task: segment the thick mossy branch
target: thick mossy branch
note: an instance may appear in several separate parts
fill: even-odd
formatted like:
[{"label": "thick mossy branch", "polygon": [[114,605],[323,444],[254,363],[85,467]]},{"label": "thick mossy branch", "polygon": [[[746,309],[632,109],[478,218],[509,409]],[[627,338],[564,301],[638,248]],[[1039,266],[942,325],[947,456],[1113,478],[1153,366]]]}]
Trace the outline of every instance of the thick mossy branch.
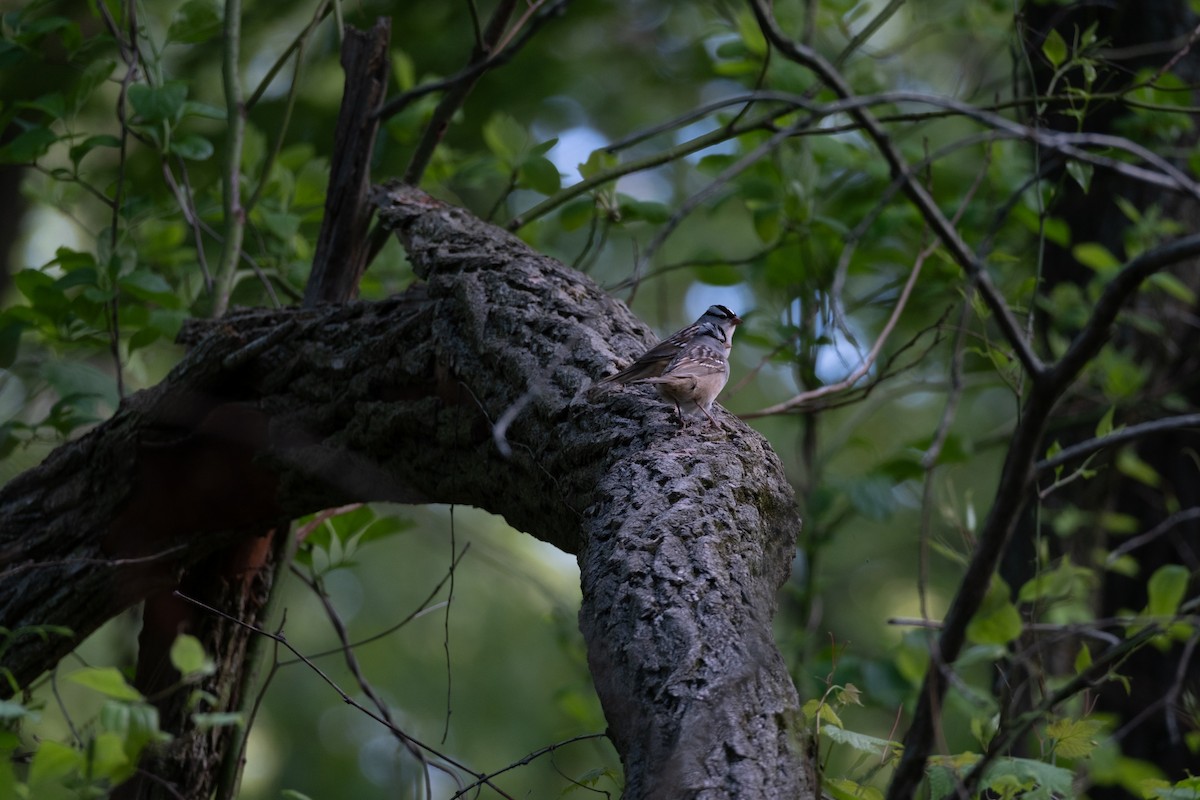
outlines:
[{"label": "thick mossy branch", "polygon": [[194,346],[166,381],[129,399],[113,418],[0,490],[0,624],[14,630],[49,624],[69,627],[76,637],[22,635],[10,641],[2,662],[21,686],[55,663],[81,637],[151,591],[171,586],[180,571],[216,548],[283,519],[352,501],[468,503],[502,515],[514,526],[579,557],[584,593],[581,622],[597,687],[626,770],[628,797],[803,796],[812,789],[796,726],[797,696],[770,635],[776,591],[789,572],[799,520],[779,461],[759,434],[722,412],[720,428],[679,428],[669,408],[647,389],[618,389],[589,401],[590,383],[646,346],[650,332],[585,276],[534,252],[512,235],[404,186],[376,190],[380,219],[401,238],[422,281],[389,301],[300,310],[240,311],[186,334]]}]

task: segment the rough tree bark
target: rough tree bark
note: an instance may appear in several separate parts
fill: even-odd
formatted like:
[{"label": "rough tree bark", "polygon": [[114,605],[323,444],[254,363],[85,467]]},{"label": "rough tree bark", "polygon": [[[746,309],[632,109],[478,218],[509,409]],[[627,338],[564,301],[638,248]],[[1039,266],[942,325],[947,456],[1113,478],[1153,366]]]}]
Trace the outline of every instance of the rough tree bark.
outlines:
[{"label": "rough tree bark", "polygon": [[126,400],[113,418],[0,489],[0,623],[12,629],[48,624],[68,626],[73,637],[22,635],[11,642],[0,663],[22,687],[55,664],[80,638],[149,592],[173,585],[180,571],[211,552],[282,519],[353,501],[471,504],[504,516],[512,525],[579,557],[584,595],[580,618],[596,686],[626,771],[626,797],[811,797],[815,789],[797,715],[798,698],[770,635],[776,590],[788,574],[799,520],[779,460],[759,435],[724,413],[721,427],[679,430],[668,407],[643,389],[617,390],[591,402],[584,392],[594,378],[651,341],[646,328],[584,276],[532,251],[513,236],[411,189],[394,186],[376,193],[381,219],[399,235],[422,282],[387,301],[310,309],[236,311],[198,334],[195,346],[163,383]]}]

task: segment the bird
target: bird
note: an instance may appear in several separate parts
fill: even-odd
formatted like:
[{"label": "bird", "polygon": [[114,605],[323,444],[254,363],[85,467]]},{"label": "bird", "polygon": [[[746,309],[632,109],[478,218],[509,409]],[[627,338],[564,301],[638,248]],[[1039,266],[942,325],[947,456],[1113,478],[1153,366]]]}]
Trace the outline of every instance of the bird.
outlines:
[{"label": "bird", "polygon": [[717,304],[709,307],[696,322],[678,331],[649,349],[623,370],[597,381],[597,388],[609,385],[653,385],[663,398],[674,404],[681,423],[685,423],[685,416],[697,417],[703,414],[711,424],[717,425],[710,408],[728,380],[730,369],[728,359],[734,330],[743,320],[725,306]]}]

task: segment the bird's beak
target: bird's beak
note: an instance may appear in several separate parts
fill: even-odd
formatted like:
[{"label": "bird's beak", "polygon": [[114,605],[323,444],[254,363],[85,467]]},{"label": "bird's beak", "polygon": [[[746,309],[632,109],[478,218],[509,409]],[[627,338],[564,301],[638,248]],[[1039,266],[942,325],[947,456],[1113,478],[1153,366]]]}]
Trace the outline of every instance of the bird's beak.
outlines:
[{"label": "bird's beak", "polygon": [[734,326],[742,324],[743,320],[738,315],[734,314],[731,321]]}]

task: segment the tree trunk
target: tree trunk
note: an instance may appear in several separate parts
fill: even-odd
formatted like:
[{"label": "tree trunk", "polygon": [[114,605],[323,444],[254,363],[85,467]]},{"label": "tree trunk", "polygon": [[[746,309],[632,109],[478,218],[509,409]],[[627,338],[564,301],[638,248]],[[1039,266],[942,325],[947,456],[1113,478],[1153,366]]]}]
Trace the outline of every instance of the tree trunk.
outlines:
[{"label": "tree trunk", "polygon": [[788,573],[799,521],[780,462],[760,435],[723,413],[719,430],[697,425],[680,431],[669,407],[643,388],[617,390],[590,401],[584,393],[594,378],[651,341],[648,331],[588,278],[530,250],[515,237],[411,189],[395,186],[376,194],[381,217],[400,237],[422,282],[390,300],[306,309],[240,311],[189,333],[196,345],[162,384],[127,399],[113,418],[0,489],[0,623],[12,629],[49,624],[68,626],[73,636],[19,636],[4,654],[2,664],[24,686],[104,621],[153,591],[173,586],[180,572],[215,550],[284,519],[353,501],[471,504],[504,516],[512,525],[579,557],[584,595],[580,618],[595,682],[626,771],[627,797],[811,797],[814,791],[795,691],[770,635],[775,592]]}]

